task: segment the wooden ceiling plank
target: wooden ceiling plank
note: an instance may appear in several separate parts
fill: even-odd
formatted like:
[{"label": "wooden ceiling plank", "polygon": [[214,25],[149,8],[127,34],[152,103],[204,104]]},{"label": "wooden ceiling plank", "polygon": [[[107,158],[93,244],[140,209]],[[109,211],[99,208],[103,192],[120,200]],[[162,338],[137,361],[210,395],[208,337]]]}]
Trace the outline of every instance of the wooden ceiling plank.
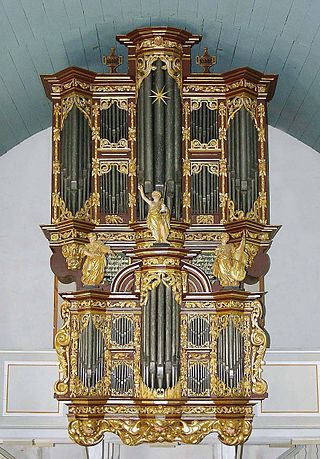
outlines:
[{"label": "wooden ceiling plank", "polygon": [[64,0],[65,7],[69,20],[71,27],[71,29],[78,29],[79,27],[86,26],[86,23],[83,9],[82,5],[81,0]]},{"label": "wooden ceiling plank", "polygon": [[[83,10],[86,24],[92,28],[97,22],[103,22],[104,20],[104,16],[101,3],[99,0],[97,1],[92,2],[91,0],[81,0]],[[81,30],[82,32],[82,27]]]},{"label": "wooden ceiling plank", "polygon": [[248,28],[253,11],[255,2],[255,0],[240,0],[238,4],[236,10],[234,24],[244,28]]},{"label": "wooden ceiling plank", "polygon": [[90,70],[97,72],[101,72],[104,70],[102,62],[102,57],[100,53],[100,49],[97,34],[96,27],[89,26],[85,28],[81,28],[80,32],[81,34],[84,50],[86,57],[86,61]]},{"label": "wooden ceiling plank", "polygon": [[32,110],[36,119],[38,120],[37,125],[37,130],[43,129],[48,126],[48,121],[51,121],[51,111],[43,92],[43,87],[38,73],[33,62],[30,58],[26,48],[24,47],[17,47],[10,50],[10,54],[17,72],[30,101],[29,110]]},{"label": "wooden ceiling plank", "polygon": [[15,31],[15,33],[20,44],[30,40],[34,39],[34,35],[32,31],[31,27],[24,11],[21,4],[20,0],[1,0],[7,15]]},{"label": "wooden ceiling plank", "polygon": [[[43,6],[51,28],[58,34],[60,34],[62,30],[70,30],[71,26],[65,5],[63,0],[43,0]],[[45,34],[46,39],[48,36],[48,34]]]},{"label": "wooden ceiling plank", "polygon": [[254,50],[258,35],[259,34],[257,30],[253,30],[246,28],[240,30],[240,34],[231,63],[231,68],[243,67],[244,66],[249,66],[249,63]]},{"label": "wooden ceiling plank", "polygon": [[52,22],[48,20],[42,1],[37,2],[37,7],[35,7],[34,3],[29,0],[20,0],[23,9],[33,34],[36,39],[52,32],[51,26]]},{"label": "wooden ceiling plank", "polygon": [[226,71],[230,69],[230,65],[232,58],[240,32],[240,28],[236,26],[231,26],[227,24],[223,23],[219,40],[217,52],[217,63],[215,67],[215,71],[218,72]]},{"label": "wooden ceiling plank", "polygon": [[[177,15],[178,11],[178,4],[179,4],[178,0],[162,0],[158,3],[160,3],[160,16],[164,17],[168,17]],[[202,1],[200,0],[199,0],[200,2]],[[213,0],[212,3],[214,3]]]},{"label": "wooden ceiling plank", "polygon": [[76,66],[84,68],[87,67],[84,49],[82,45],[81,37],[79,29],[75,29],[71,30],[62,32],[62,38],[66,51],[70,65],[71,66]]},{"label": "wooden ceiling plank", "polygon": [[0,19],[1,41],[1,47],[7,47],[14,44],[18,45],[19,43],[14,29],[9,19],[2,3],[1,1],[0,3]]},{"label": "wooden ceiling plank", "polygon": [[267,30],[271,28],[279,33],[281,33],[286,23],[286,21],[289,15],[293,4],[293,0],[282,0],[280,1],[275,1],[269,2],[270,5],[264,26],[264,30]]},{"label": "wooden ceiling plank", "polygon": [[2,53],[0,56],[0,71],[3,81],[23,120],[27,128],[29,135],[31,135],[39,130],[39,120],[37,116],[37,104],[34,103],[34,98],[28,96],[26,89],[14,63],[9,53]]}]

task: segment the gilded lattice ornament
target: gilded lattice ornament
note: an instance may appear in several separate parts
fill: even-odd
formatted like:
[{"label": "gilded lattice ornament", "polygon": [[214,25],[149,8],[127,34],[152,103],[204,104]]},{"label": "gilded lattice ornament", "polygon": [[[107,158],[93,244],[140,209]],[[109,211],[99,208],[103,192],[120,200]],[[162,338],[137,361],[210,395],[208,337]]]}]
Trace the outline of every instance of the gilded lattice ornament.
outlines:
[{"label": "gilded lattice ornament", "polygon": [[215,175],[219,176],[219,162],[199,162],[191,161],[191,175],[199,174],[205,167],[209,173]]},{"label": "gilded lattice ornament", "polygon": [[83,254],[83,249],[84,245],[76,242],[71,242],[73,243],[68,243],[63,245],[62,248],[62,253],[67,263],[67,268],[70,270],[77,270],[81,268],[81,262],[84,255]]},{"label": "gilded lattice ornament", "polygon": [[117,106],[119,109],[128,111],[128,99],[126,98],[108,98],[106,99],[101,99],[100,104],[100,110],[108,110],[113,104]]},{"label": "gilded lattice ornament", "polygon": [[129,172],[129,165],[128,161],[109,161],[107,162],[99,162],[100,165],[98,173],[99,176],[109,173],[112,169],[114,166],[119,173],[128,174]]},{"label": "gilded lattice ornament", "polygon": [[130,92],[134,93],[136,88],[135,89],[135,85],[124,85],[118,84],[120,85],[103,85],[105,86],[99,85],[91,85],[90,87],[90,91],[97,92],[119,92],[121,93],[126,92]]},{"label": "gilded lattice ornament", "polygon": [[141,273],[140,296],[140,304],[145,305],[148,300],[149,292],[158,286],[161,282],[167,287],[172,289],[175,295],[175,299],[178,304],[181,304],[182,300],[183,282],[182,275],[181,271],[173,270],[169,270],[159,269],[156,271],[145,271]]},{"label": "gilded lattice ornament", "polygon": [[137,58],[137,89],[138,92],[143,81],[152,71],[156,70],[156,68],[153,64],[159,59],[165,64],[162,67],[163,70],[167,70],[169,74],[176,82],[179,88],[181,88],[181,59],[172,54],[165,53],[160,53],[154,54],[143,55]]},{"label": "gilded lattice ornament", "polygon": [[75,219],[87,221],[94,223],[100,223],[94,217],[94,208],[100,205],[100,197],[99,193],[92,193],[88,199],[85,202],[83,206],[80,210],[76,212],[75,217]]},{"label": "gilded lattice ornament", "polygon": [[[266,219],[263,215],[263,210],[267,208],[267,202],[266,193],[260,191],[257,200],[254,202],[253,207],[250,211],[246,213],[241,210],[235,210],[235,203],[229,198],[227,193],[219,193],[220,205],[221,208],[226,208],[228,212],[226,218],[221,219],[221,223],[224,224],[228,222],[245,220],[246,219],[258,222],[263,224],[267,223]],[[259,211],[262,210],[262,212]]]},{"label": "gilded lattice ornament", "polygon": [[131,232],[127,231],[129,232],[106,232],[96,233],[97,235],[97,239],[103,241],[116,241],[131,242],[135,241],[135,233]]},{"label": "gilded lattice ornament", "polygon": [[108,224],[119,224],[123,223],[124,220],[123,219],[120,215],[106,215],[105,218],[105,222]]},{"label": "gilded lattice ornament", "polygon": [[199,98],[201,99],[191,99],[191,109],[192,111],[200,109],[202,105],[206,105],[208,109],[213,110],[217,110],[218,108],[218,99],[212,98],[207,98],[203,99]]},{"label": "gilded lattice ornament", "polygon": [[218,139],[213,139],[211,140],[207,143],[201,143],[199,140],[195,139],[191,141],[191,149],[196,149],[207,150],[212,149],[214,150],[219,149],[219,143]]},{"label": "gilded lattice ornament", "polygon": [[127,149],[128,147],[128,140],[126,139],[121,139],[117,142],[114,143],[109,141],[108,139],[101,139],[100,142],[100,148],[105,149]]},{"label": "gilded lattice ornament", "polygon": [[83,113],[88,122],[91,128],[91,119],[92,103],[91,99],[75,94],[66,98],[62,99],[62,107],[61,126],[61,130],[67,117],[69,113],[72,109],[74,105]]},{"label": "gilded lattice ornament", "polygon": [[166,399],[180,399],[181,397],[181,383],[179,380],[177,383],[174,387],[165,389],[152,389],[147,386],[142,380],[140,376],[140,378],[138,396],[144,399],[155,399],[159,398]]},{"label": "gilded lattice ornament", "polygon": [[214,215],[197,215],[196,218],[196,223],[199,224],[214,224]]},{"label": "gilded lattice ornament", "polygon": [[208,232],[195,232],[191,233],[186,233],[185,238],[186,241],[219,241],[220,239],[220,233]]},{"label": "gilded lattice ornament", "polygon": [[227,100],[228,116],[227,124],[229,127],[230,120],[234,118],[235,114],[242,108],[245,108],[250,114],[252,118],[255,122],[256,127],[258,127],[257,118],[257,100],[246,96],[237,96],[232,99]]},{"label": "gilded lattice ornament", "polygon": [[209,93],[207,92],[214,93],[224,93],[226,90],[226,86],[222,84],[223,85],[185,85],[183,88],[183,92],[188,93],[192,92],[199,93],[203,92],[204,93]]}]

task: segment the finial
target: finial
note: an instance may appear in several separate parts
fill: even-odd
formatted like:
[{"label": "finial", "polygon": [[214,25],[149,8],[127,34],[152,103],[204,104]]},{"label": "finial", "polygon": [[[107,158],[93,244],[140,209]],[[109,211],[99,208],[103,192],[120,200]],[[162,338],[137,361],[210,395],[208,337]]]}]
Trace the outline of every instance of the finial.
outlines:
[{"label": "finial", "polygon": [[120,56],[116,55],[114,46],[113,48],[112,46],[110,49],[110,54],[106,56],[103,57],[103,62],[108,68],[109,66],[109,73],[116,73],[116,69],[123,63],[123,56],[119,55]]},{"label": "finial", "polygon": [[214,56],[209,55],[207,46],[204,49],[204,54],[201,56],[196,56],[196,64],[201,66],[202,68],[203,66],[203,73],[210,73],[210,69],[216,62],[216,57]]}]

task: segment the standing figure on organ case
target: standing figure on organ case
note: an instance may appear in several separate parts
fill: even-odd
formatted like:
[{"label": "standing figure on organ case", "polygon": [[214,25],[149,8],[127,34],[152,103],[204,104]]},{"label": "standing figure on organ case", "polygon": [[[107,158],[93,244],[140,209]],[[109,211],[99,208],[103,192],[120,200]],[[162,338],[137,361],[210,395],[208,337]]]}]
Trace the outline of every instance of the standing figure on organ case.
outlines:
[{"label": "standing figure on organ case", "polygon": [[238,247],[235,243],[228,244],[229,238],[229,234],[225,233],[221,237],[221,244],[216,248],[215,252],[216,258],[213,265],[213,274],[219,281],[222,286],[238,286],[240,281],[243,281],[246,275],[246,269],[248,266],[248,255],[245,250],[246,246],[245,241],[245,233]]},{"label": "standing figure on organ case", "polygon": [[82,272],[82,278],[81,280],[84,285],[99,285],[103,281],[104,275],[104,271],[106,264],[106,254],[111,254],[113,253],[109,246],[105,245],[102,241],[97,241],[97,237],[95,233],[91,233],[88,235],[89,243],[84,246],[83,251],[83,255],[87,257],[83,265]]},{"label": "standing figure on organ case", "polygon": [[169,244],[167,239],[169,234],[170,228],[170,213],[168,208],[164,203],[161,192],[157,191],[153,191],[151,195],[153,199],[152,200],[147,198],[144,191],[142,184],[138,185],[138,189],[140,193],[143,200],[148,204],[149,208],[147,217],[146,221],[148,227],[152,233],[153,238],[159,243],[165,243]]}]

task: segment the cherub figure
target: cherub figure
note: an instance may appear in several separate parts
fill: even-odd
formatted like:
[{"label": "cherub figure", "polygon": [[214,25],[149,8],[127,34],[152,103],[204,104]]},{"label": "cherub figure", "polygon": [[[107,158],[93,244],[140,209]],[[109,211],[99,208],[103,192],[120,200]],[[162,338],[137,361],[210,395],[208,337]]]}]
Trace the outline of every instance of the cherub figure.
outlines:
[{"label": "cherub figure", "polygon": [[169,210],[163,201],[162,195],[160,191],[153,191],[151,195],[152,199],[147,198],[145,194],[143,186],[141,184],[137,186],[143,200],[148,204],[149,208],[147,217],[146,221],[148,227],[152,233],[152,235],[156,242],[169,244],[167,239],[169,234],[170,228],[170,214]]},{"label": "cherub figure", "polygon": [[99,285],[103,281],[104,275],[104,271],[106,264],[106,254],[111,254],[113,253],[109,246],[106,245],[102,242],[97,240],[97,237],[95,233],[89,233],[88,235],[89,243],[84,246],[83,250],[83,254],[86,258],[82,268],[82,278],[81,280],[84,285]]}]

